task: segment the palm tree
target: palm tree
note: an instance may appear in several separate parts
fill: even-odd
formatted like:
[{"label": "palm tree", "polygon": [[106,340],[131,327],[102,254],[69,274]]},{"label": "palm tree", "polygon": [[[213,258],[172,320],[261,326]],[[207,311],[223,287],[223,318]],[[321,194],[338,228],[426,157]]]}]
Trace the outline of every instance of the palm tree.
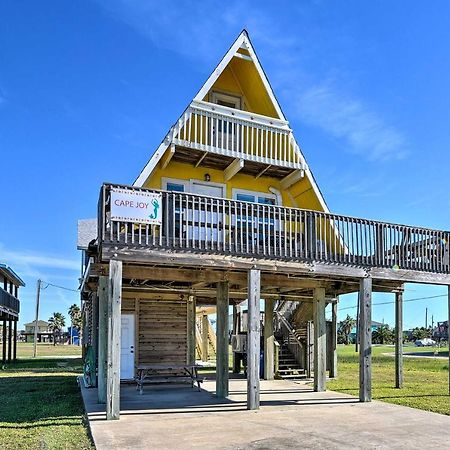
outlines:
[{"label": "palm tree", "polygon": [[372,338],[372,342],[376,344],[385,344],[392,343],[394,339],[394,332],[389,327],[389,325],[385,324],[380,326],[373,332]]},{"label": "palm tree", "polygon": [[[72,305],[71,305],[68,311],[71,321],[71,328],[73,329],[77,329],[79,337],[82,326],[82,320],[81,311],[79,306],[75,304],[74,304]],[[72,338],[72,334],[71,332],[71,336]]]},{"label": "palm tree", "polygon": [[341,333],[343,334],[346,345],[350,344],[349,343],[349,336],[352,330],[356,323],[355,319],[348,315],[347,315],[346,319],[343,320],[340,324],[339,328]]},{"label": "palm tree", "polygon": [[58,312],[54,312],[52,316],[48,319],[49,324],[49,328],[51,332],[52,330],[53,336],[53,344],[56,345],[56,334],[61,332],[62,329],[65,325],[65,318],[62,314]]}]

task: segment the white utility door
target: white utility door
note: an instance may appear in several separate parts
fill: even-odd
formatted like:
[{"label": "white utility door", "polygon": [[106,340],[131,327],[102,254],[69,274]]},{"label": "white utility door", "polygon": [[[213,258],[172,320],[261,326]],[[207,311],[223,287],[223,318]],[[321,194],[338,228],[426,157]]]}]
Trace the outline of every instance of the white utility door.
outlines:
[{"label": "white utility door", "polygon": [[[205,201],[199,201],[203,204],[198,205],[198,209],[193,209],[193,221],[195,225],[192,230],[194,240],[206,241],[216,243],[219,239],[222,239],[222,233],[220,231],[223,227],[224,218],[222,213],[217,213],[217,203],[207,200]],[[206,182],[196,181],[192,181],[191,192],[207,197],[224,198],[224,186]]]},{"label": "white utility door", "polygon": [[120,378],[124,380],[134,378],[135,354],[135,316],[132,314],[121,314],[121,350],[120,373]]}]

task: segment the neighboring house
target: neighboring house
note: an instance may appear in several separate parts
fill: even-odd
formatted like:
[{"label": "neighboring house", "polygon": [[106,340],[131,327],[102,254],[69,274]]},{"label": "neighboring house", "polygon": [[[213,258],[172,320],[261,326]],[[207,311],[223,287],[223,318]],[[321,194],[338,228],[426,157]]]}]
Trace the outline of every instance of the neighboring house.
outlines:
[{"label": "neighboring house", "polygon": [[[374,321],[372,321],[371,324],[371,330],[372,332],[377,330],[377,329],[385,324],[380,322]],[[357,333],[356,326],[354,326],[349,336],[349,341],[353,343],[355,342],[356,334]]]},{"label": "neighboring house", "polygon": [[[43,320],[38,320],[38,325],[37,342],[51,342],[53,335],[49,328],[49,323]],[[25,324],[25,330],[23,334],[25,338],[25,342],[34,342],[35,328],[35,321]]]},{"label": "neighboring house", "polygon": [[17,325],[19,318],[20,309],[19,288],[26,285],[23,281],[9,266],[0,263],[0,314],[1,334],[0,338],[2,343],[2,361],[4,365],[8,361],[15,360],[17,352]]},{"label": "neighboring house", "polygon": [[[337,299],[339,295],[359,291],[362,295],[361,330],[370,314],[372,291],[393,292],[400,300],[404,282],[448,283],[450,233],[331,214],[256,54],[247,32],[243,31],[171,128],[131,186],[106,183],[100,189],[97,220],[79,221],[78,247],[82,252],[82,274],[81,287],[85,328],[82,332],[86,358],[86,379],[94,385],[98,380],[99,400],[107,403],[107,418],[118,418],[120,380],[134,379],[138,367],[191,366],[195,363],[195,305],[216,306],[217,356],[216,388],[218,397],[228,396],[228,323],[229,305],[238,305],[248,298],[248,409],[259,407],[260,298],[265,299],[264,377],[271,380],[274,375],[272,316],[278,316],[289,334],[289,318],[295,313],[297,323],[314,321],[314,334],[308,327],[308,355],[314,347],[314,384],[317,391],[324,391],[326,383],[326,360],[330,358],[335,369],[335,339],[325,352],[325,306],[332,302],[332,326],[336,329]],[[365,370],[361,371],[360,394],[362,402],[370,400],[370,339],[368,335],[361,346],[361,357]],[[154,120],[158,120],[157,105],[153,105]],[[126,151],[119,165],[128,164]],[[299,300],[304,307],[294,308]]]}]

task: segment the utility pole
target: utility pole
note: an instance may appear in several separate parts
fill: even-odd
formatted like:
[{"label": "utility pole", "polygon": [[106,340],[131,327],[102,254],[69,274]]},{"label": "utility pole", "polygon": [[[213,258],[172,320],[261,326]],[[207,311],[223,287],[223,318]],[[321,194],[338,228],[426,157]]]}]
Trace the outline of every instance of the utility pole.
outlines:
[{"label": "utility pole", "polygon": [[34,336],[34,337],[33,357],[36,358],[37,354],[37,349],[38,329],[38,321],[39,309],[40,297],[41,285],[42,281],[38,278],[37,282],[36,307],[35,317]]},{"label": "utility pole", "polygon": [[428,313],[428,309],[426,306],[425,315],[425,329],[427,329],[428,320],[427,317]]}]

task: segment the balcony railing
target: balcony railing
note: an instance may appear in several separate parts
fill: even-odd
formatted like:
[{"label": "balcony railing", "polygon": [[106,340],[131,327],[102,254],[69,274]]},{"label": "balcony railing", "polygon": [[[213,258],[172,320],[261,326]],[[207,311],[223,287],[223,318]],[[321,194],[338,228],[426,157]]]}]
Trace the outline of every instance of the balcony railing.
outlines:
[{"label": "balcony railing", "polygon": [[13,312],[18,313],[20,312],[20,301],[15,297],[13,295],[6,291],[2,288],[0,288],[0,306],[9,310]]},{"label": "balcony railing", "polygon": [[[172,251],[221,254],[248,257],[297,261],[333,263],[346,265],[414,270],[438,273],[449,273],[449,254],[450,232],[388,223],[333,214],[280,206],[260,204],[221,198],[215,198],[186,193],[149,190],[131,187],[103,185],[99,203],[99,229],[100,243],[144,248],[168,249]],[[133,191],[162,193],[162,225],[146,225],[120,220],[110,220],[110,192],[112,187]]]},{"label": "balcony railing", "polygon": [[172,128],[169,137],[170,143],[185,147],[255,162],[296,169],[305,169],[306,165],[287,122],[247,112],[205,102],[193,102]]}]

